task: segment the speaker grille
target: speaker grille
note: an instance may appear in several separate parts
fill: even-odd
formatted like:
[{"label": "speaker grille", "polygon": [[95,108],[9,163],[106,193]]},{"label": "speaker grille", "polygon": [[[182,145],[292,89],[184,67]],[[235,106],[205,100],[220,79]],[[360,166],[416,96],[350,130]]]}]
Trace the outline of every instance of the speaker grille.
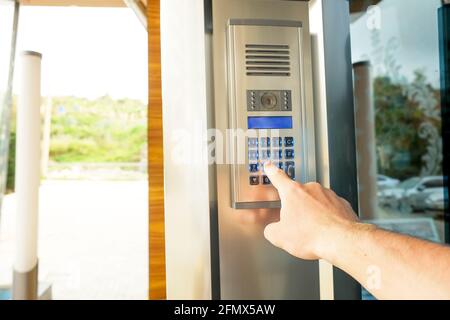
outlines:
[{"label": "speaker grille", "polygon": [[263,44],[246,44],[245,48],[246,66],[246,76],[290,76],[290,54],[289,45]]}]

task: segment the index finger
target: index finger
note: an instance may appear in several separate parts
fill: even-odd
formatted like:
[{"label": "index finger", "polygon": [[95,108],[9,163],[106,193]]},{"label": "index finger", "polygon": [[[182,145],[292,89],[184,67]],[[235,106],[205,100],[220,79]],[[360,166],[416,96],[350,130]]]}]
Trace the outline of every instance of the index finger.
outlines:
[{"label": "index finger", "polygon": [[280,169],[272,163],[271,162],[268,162],[264,163],[264,171],[267,176],[270,180],[272,184],[279,192],[283,192],[287,188],[292,185],[293,181],[288,177],[284,171]]}]

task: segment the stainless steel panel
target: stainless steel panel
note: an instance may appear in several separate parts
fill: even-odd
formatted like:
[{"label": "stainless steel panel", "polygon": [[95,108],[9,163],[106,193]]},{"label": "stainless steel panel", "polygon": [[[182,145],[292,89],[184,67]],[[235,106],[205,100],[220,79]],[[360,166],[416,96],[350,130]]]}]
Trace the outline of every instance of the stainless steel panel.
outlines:
[{"label": "stainless steel panel", "polygon": [[[263,183],[262,165],[264,160],[271,160],[280,164],[286,171],[293,170],[296,179],[304,183],[315,179],[315,164],[313,113],[312,92],[305,89],[305,82],[311,83],[312,78],[305,78],[305,66],[310,66],[310,61],[305,60],[303,52],[311,49],[303,41],[303,21],[248,19],[235,20],[231,19],[228,24],[227,33],[228,78],[229,126],[236,135],[230,138],[230,150],[232,161],[231,167],[232,206],[237,209],[248,208],[273,208],[280,207],[278,194],[273,186]],[[288,129],[262,129],[252,130],[247,127],[247,119],[252,116],[261,117],[264,122],[271,117],[291,117],[293,126]],[[287,137],[294,139],[293,148],[287,147],[283,140]],[[257,138],[257,146],[249,147],[248,138]],[[249,168],[250,164],[258,166],[259,171],[250,173]],[[287,160],[285,153],[293,150],[295,157]],[[258,184],[253,186],[249,182],[249,178],[257,178]],[[270,146],[261,146],[262,142],[268,136]],[[255,155],[259,155],[259,159],[249,159],[250,152]],[[281,145],[273,145],[280,137]],[[263,152],[271,154],[263,158]],[[312,161],[302,161],[308,158]],[[286,97],[284,101],[283,92]]]},{"label": "stainless steel panel", "polygon": [[[218,233],[220,269],[220,298],[225,299],[319,299],[319,279],[317,262],[310,262],[297,259],[274,247],[263,238],[263,231],[266,224],[279,220],[279,209],[232,209],[232,181],[231,166],[227,164],[217,164]],[[297,21],[302,23],[302,27],[293,29],[300,33],[295,38],[297,42],[291,46],[303,49],[302,58],[297,60],[292,68],[298,70],[303,62],[303,69],[295,86],[294,81],[289,82],[290,89],[296,92],[296,101],[303,99],[303,103],[294,104],[297,119],[301,120],[303,128],[309,128],[308,135],[313,137],[313,128],[309,127],[313,123],[312,96],[306,93],[312,92],[310,40],[309,38],[308,2],[248,0],[213,0],[213,49],[214,71],[214,103],[216,128],[225,133],[233,121],[230,117],[228,95],[230,89],[227,80],[230,75],[227,62],[227,31],[232,32],[237,26],[228,29],[230,19],[251,19],[285,21]],[[246,88],[240,91],[239,99],[246,104],[246,90],[253,89],[271,90],[285,88],[272,78],[268,80],[261,78],[246,86],[247,80],[241,80]],[[307,163],[307,168],[315,168],[315,157],[307,155],[301,160]],[[314,150],[314,139],[302,140],[304,150]],[[273,41],[282,39],[268,33],[265,38],[259,33],[255,35],[261,41],[268,38]],[[267,189],[274,193],[269,197],[265,196],[256,200],[275,200],[274,189]],[[299,176],[314,179],[314,175],[306,176],[306,171],[299,170]],[[306,95],[301,95],[300,90],[305,90]],[[246,105],[239,110],[248,110]],[[299,119],[303,111],[304,118]]]}]

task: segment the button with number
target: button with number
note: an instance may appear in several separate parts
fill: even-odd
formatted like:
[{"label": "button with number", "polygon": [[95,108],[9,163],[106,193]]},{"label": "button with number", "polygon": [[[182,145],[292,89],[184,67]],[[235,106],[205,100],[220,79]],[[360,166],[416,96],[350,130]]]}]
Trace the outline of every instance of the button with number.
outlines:
[{"label": "button with number", "polygon": [[288,159],[294,159],[294,150],[292,149],[285,149],[285,158]]},{"label": "button with number", "polygon": [[259,152],[256,150],[250,150],[248,153],[249,160],[258,160],[259,156]]},{"label": "button with number", "polygon": [[263,186],[264,185],[269,185],[271,184],[270,180],[267,176],[263,176],[262,179]]},{"label": "button with number", "polygon": [[270,138],[264,137],[262,138],[261,139],[261,146],[262,148],[266,148],[270,147]]},{"label": "button with number", "polygon": [[272,141],[273,147],[282,147],[282,138],[280,137],[274,137],[273,139],[272,137]]},{"label": "button with number", "polygon": [[268,149],[264,149],[266,150],[262,150],[261,153],[261,160],[269,160],[271,156],[271,151]]},{"label": "button with number", "polygon": [[252,185],[259,185],[259,176],[250,176],[249,181],[251,186]]},{"label": "button with number", "polygon": [[248,147],[251,148],[257,148],[258,146],[258,138],[248,138]]},{"label": "button with number", "polygon": [[273,159],[278,160],[283,158],[283,157],[282,154],[283,156],[282,150],[278,149],[274,149],[272,155]]},{"label": "button with number", "polygon": [[252,173],[257,173],[259,170],[259,165],[257,164],[249,164],[249,171]]},{"label": "button with number", "polygon": [[288,176],[292,179],[295,180],[295,163],[293,161],[289,161],[285,163],[285,171]]},{"label": "button with number", "polygon": [[285,147],[293,147],[294,145],[294,138],[292,137],[285,137],[284,139],[284,143]]}]

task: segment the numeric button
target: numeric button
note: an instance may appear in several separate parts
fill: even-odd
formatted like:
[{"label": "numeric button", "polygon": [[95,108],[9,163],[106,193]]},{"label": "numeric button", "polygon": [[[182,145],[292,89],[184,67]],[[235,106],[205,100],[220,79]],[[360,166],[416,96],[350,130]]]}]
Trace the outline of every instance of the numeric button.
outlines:
[{"label": "numeric button", "polygon": [[282,147],[282,138],[280,137],[276,137],[272,138],[273,147]]},{"label": "numeric button", "polygon": [[294,138],[292,137],[285,137],[284,139],[284,143],[285,147],[293,147],[294,145]]},{"label": "numeric button", "polygon": [[250,185],[259,185],[259,176],[250,176],[249,179]]},{"label": "numeric button", "polygon": [[271,151],[267,149],[266,150],[262,150],[261,153],[261,160],[269,160],[271,156]]},{"label": "numeric button", "polygon": [[293,161],[289,161],[285,163],[285,171],[288,176],[292,179],[295,180],[295,163]]},{"label": "numeric button", "polygon": [[261,139],[261,147],[264,148],[269,148],[271,144],[270,143],[270,138],[264,137],[262,138]]},{"label": "numeric button", "polygon": [[282,150],[278,149],[273,150],[273,154],[272,152],[273,158],[274,160],[278,160],[282,159]]},{"label": "numeric button", "polygon": [[267,176],[263,176],[262,179],[263,186],[264,185],[269,185],[271,184],[270,180]]},{"label": "numeric button", "polygon": [[248,147],[251,148],[257,148],[258,146],[258,138],[248,138]]},{"label": "numeric button", "polygon": [[257,161],[259,158],[259,152],[256,150],[251,150],[248,152],[248,156],[249,160]]},{"label": "numeric button", "polygon": [[294,151],[293,149],[285,149],[285,158],[288,159],[294,159],[295,156]]}]

